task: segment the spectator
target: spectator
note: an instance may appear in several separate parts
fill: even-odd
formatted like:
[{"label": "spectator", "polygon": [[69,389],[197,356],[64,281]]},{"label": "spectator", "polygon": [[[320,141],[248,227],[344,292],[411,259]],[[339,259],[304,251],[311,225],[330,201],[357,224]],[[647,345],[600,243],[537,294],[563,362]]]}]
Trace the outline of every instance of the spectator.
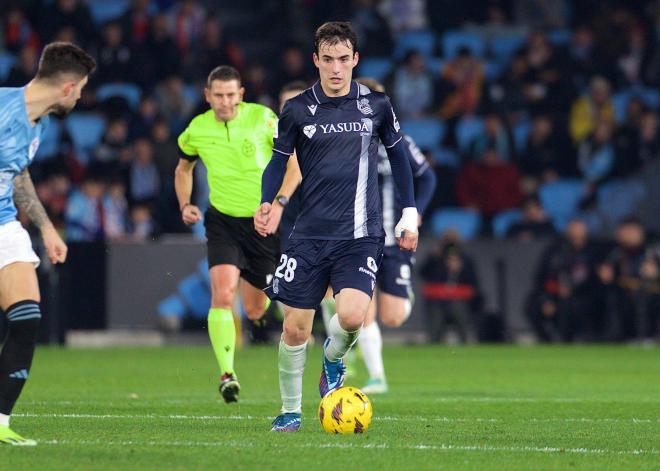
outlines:
[{"label": "spectator", "polygon": [[300,80],[306,83],[315,82],[315,74],[311,67],[311,62],[307,56],[303,53],[302,48],[296,45],[289,45],[282,50],[281,56],[278,62],[278,68],[271,83],[271,88],[270,92],[271,96],[277,96],[282,87],[291,82]]},{"label": "spectator", "polygon": [[192,102],[189,97],[185,96],[184,83],[182,79],[179,75],[172,75],[157,86],[155,96],[159,109],[163,116],[171,125],[172,132],[177,133],[182,130],[189,117],[190,117],[197,103]]},{"label": "spectator", "polygon": [[65,214],[66,232],[66,239],[69,241],[78,242],[83,241],[87,242],[104,240],[105,236],[105,219],[102,198],[104,191],[104,185],[98,172],[90,172],[90,174],[82,183],[79,189],[74,189],[69,198]]},{"label": "spectator", "polygon": [[141,73],[138,79],[139,83],[149,92],[151,92],[156,83],[166,77],[172,76],[180,71],[181,65],[181,61],[169,28],[169,24],[166,15],[158,14],[153,17],[144,53],[140,54]]},{"label": "spectator", "polygon": [[131,230],[130,234],[132,239],[136,241],[145,241],[153,237],[155,229],[155,223],[152,217],[149,205],[143,204],[136,204],[131,209],[130,213],[131,225],[130,224]]},{"label": "spectator", "polygon": [[529,298],[527,306],[527,315],[537,337],[541,342],[551,342],[598,339],[597,329],[603,327],[597,318],[599,311],[595,306],[596,296],[594,290],[596,253],[592,244],[589,240],[588,228],[584,222],[574,219],[568,225],[564,236],[548,247],[542,256],[536,272],[534,289]]},{"label": "spectator", "polygon": [[4,19],[2,23],[2,27],[4,43],[4,47],[10,52],[15,54],[28,47],[36,51],[40,47],[40,42],[38,34],[33,28],[23,9],[17,6],[13,6],[3,13]]},{"label": "spectator", "polygon": [[120,17],[119,21],[123,31],[123,35],[131,45],[136,46],[146,45],[149,35],[151,21],[150,0],[132,0],[130,8]]},{"label": "spectator", "polygon": [[423,294],[426,304],[427,330],[430,342],[439,342],[446,333],[446,327],[450,322],[455,324],[460,338],[464,343],[476,341],[475,317],[480,309],[482,301],[476,273],[473,262],[464,252],[459,243],[456,234],[446,234],[437,242],[431,255],[426,260],[421,269],[421,274],[424,281]]},{"label": "spectator", "polygon": [[173,139],[167,122],[159,118],[155,123],[152,129],[151,138],[153,146],[154,162],[158,170],[159,179],[161,183],[161,191],[159,192],[158,203],[156,210],[156,214],[158,218],[159,227],[164,232],[184,232],[186,229],[181,220],[179,212],[171,209],[179,207],[175,192],[174,183],[174,172],[179,160],[179,149]]},{"label": "spectator", "polygon": [[580,144],[578,151],[578,167],[583,177],[590,185],[592,189],[610,176],[615,164],[615,156],[614,147],[612,139],[612,126],[608,120],[601,120],[596,126],[592,134]]},{"label": "spectator", "polygon": [[128,127],[127,122],[123,119],[118,119],[109,123],[104,135],[99,146],[93,152],[93,157],[96,167],[102,170],[104,174],[109,175],[121,172],[126,164],[130,159],[130,152],[128,138]]},{"label": "spectator", "polygon": [[153,160],[153,148],[149,138],[138,138],[133,145],[133,158],[130,166],[129,175],[129,193],[132,202],[140,203],[153,202],[158,196],[161,186],[157,168]]},{"label": "spectator", "polygon": [[477,159],[489,148],[496,149],[499,156],[503,161],[510,162],[515,162],[515,152],[513,138],[511,131],[502,119],[495,113],[490,113],[485,116],[484,123],[484,132],[476,136],[470,144],[470,149],[469,154],[471,159]]},{"label": "spectator", "polygon": [[551,237],[555,235],[555,230],[553,225],[541,204],[537,196],[533,196],[527,198],[523,204],[523,216],[522,220],[513,224],[507,231],[506,236],[510,238],[514,238],[522,242],[528,242],[532,240]]},{"label": "spectator", "polygon": [[379,11],[386,19],[390,25],[390,29],[395,35],[407,31],[423,29],[427,27],[427,18],[425,13],[426,7],[426,0],[382,0],[379,5]]},{"label": "spectator", "polygon": [[137,64],[134,61],[134,54],[131,46],[125,41],[121,24],[117,21],[111,21],[104,26],[101,40],[94,49],[94,54],[97,59],[97,72],[94,76],[94,81],[99,84],[114,82],[131,82],[137,75],[134,69]]},{"label": "spectator", "polygon": [[122,178],[112,178],[108,184],[107,190],[103,196],[104,228],[106,238],[110,240],[122,240],[126,238],[127,232],[128,205],[125,197],[126,188]]},{"label": "spectator", "polygon": [[476,209],[487,219],[506,209],[518,207],[522,200],[520,176],[516,167],[502,160],[496,149],[489,148],[484,153],[480,161],[469,162],[459,175],[457,182],[457,199],[462,206]]},{"label": "spectator", "polygon": [[596,51],[596,44],[593,31],[588,25],[581,24],[577,26],[573,32],[570,45],[568,51],[571,61],[571,67],[573,71],[573,82],[576,89],[580,90],[587,87],[589,79],[593,76],[600,67]]},{"label": "spectator", "polygon": [[394,100],[396,105],[397,112],[402,120],[417,118],[421,118],[426,110],[433,101],[434,86],[431,74],[426,68],[425,60],[420,53],[416,51],[410,51],[405,57],[401,66],[397,68],[394,74],[393,83]]},{"label": "spectator", "polygon": [[205,16],[204,8],[200,5],[197,0],[182,0],[174,5],[169,14],[170,31],[173,31],[176,49],[181,57],[186,60],[202,33]]},{"label": "spectator", "polygon": [[187,78],[195,82],[204,82],[211,70],[220,65],[230,65],[241,71],[245,68],[245,60],[242,52],[238,45],[228,40],[225,35],[219,20],[216,16],[210,16],[205,20],[201,37],[199,43],[191,53],[193,56],[191,66],[187,72]]},{"label": "spectator", "polygon": [[480,103],[483,83],[485,78],[483,68],[479,60],[472,55],[469,49],[461,47],[457,56],[446,64],[442,71],[438,91],[438,95],[442,102],[439,113],[441,117],[448,119],[455,118],[475,113]]},{"label": "spectator", "polygon": [[24,46],[20,51],[18,61],[12,68],[3,86],[8,87],[19,87],[25,85],[36,75],[39,57],[34,47],[30,46]]},{"label": "spectator", "polygon": [[357,35],[361,53],[366,57],[389,56],[394,49],[392,38],[388,23],[378,10],[374,0],[353,0],[353,13],[351,19],[351,23]]},{"label": "spectator", "polygon": [[657,256],[652,251],[647,251],[645,229],[636,218],[628,218],[618,226],[616,234],[617,246],[612,250],[598,270],[603,293],[599,298],[607,300],[604,311],[607,316],[613,320],[608,336],[608,340],[636,339],[643,340],[655,335],[657,328],[657,314],[660,310],[660,280]]},{"label": "spectator", "polygon": [[598,122],[604,121],[612,125],[614,124],[614,109],[610,95],[610,85],[608,81],[602,77],[598,76],[593,78],[590,85],[590,93],[581,97],[572,104],[570,119],[570,133],[574,142],[578,144],[590,135]]},{"label": "spectator", "polygon": [[492,107],[502,114],[507,113],[513,115],[519,114],[527,111],[527,105],[524,93],[525,78],[529,69],[525,54],[521,52],[513,56],[509,66],[503,76],[500,80],[488,86],[488,93],[487,98]]},{"label": "spectator", "polygon": [[50,42],[58,31],[65,27],[70,27],[77,31],[77,35],[83,45],[87,45],[95,36],[95,24],[92,19],[89,9],[85,3],[78,0],[56,0],[53,2],[45,2],[42,8],[42,13],[39,30],[44,43]]}]

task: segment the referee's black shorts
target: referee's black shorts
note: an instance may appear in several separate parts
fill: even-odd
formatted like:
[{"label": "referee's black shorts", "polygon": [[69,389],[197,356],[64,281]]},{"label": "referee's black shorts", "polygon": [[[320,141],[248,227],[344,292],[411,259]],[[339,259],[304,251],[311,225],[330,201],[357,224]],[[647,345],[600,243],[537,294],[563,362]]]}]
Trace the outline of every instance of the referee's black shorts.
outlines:
[{"label": "referee's black shorts", "polygon": [[207,239],[208,263],[210,267],[222,264],[228,264],[236,266],[241,270],[241,277],[257,288],[264,289],[269,285],[274,273],[280,252],[280,241],[278,235],[272,235],[265,238],[258,234],[254,228],[253,218],[233,217],[222,213],[211,206],[206,212],[204,222]]}]

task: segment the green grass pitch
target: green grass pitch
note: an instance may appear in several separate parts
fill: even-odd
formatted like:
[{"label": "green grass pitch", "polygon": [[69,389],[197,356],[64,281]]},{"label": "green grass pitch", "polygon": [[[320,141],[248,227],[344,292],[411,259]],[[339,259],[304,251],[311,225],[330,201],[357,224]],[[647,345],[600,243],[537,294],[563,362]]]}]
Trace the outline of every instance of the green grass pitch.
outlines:
[{"label": "green grass pitch", "polygon": [[[334,436],[323,433],[315,415],[319,401],[317,386],[320,364],[320,348],[310,350],[304,383],[303,426],[298,434],[270,434],[270,422],[279,409],[276,347],[245,348],[237,353],[237,367],[242,386],[241,403],[224,405],[217,392],[217,378],[211,349],[200,347],[88,350],[39,348],[26,390],[16,408],[12,423],[17,432],[40,441],[36,448],[0,447],[0,469],[83,470],[304,469],[348,470],[353,469],[478,469],[660,469],[660,350],[629,347],[476,347],[387,347],[385,353],[391,392],[383,396],[371,396],[375,416],[366,435]],[[361,366],[356,377],[348,378],[347,384],[361,386],[366,376]]]}]

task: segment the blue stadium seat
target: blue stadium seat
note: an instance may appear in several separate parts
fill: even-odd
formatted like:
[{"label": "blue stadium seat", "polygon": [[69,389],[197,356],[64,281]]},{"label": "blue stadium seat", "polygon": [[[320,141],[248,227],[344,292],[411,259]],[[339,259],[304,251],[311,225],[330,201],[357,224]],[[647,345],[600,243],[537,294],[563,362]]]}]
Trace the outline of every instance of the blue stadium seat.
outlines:
[{"label": "blue stadium seat", "polygon": [[552,44],[557,45],[566,45],[570,43],[572,37],[572,33],[570,29],[557,29],[550,31],[547,35],[548,39]]},{"label": "blue stadium seat", "polygon": [[93,20],[97,25],[101,25],[107,22],[118,18],[122,15],[129,9],[131,1],[129,0],[114,0],[110,1],[106,0],[88,0],[87,2]]},{"label": "blue stadium seat", "polygon": [[210,291],[201,278],[196,272],[195,274],[190,275],[179,283],[178,290],[185,304],[189,309],[191,313],[195,318],[204,319],[207,317],[211,302],[210,301]]},{"label": "blue stadium seat", "polygon": [[443,139],[446,129],[444,124],[441,120],[432,118],[409,120],[402,123],[402,130],[411,137],[420,148],[424,150],[429,150],[435,148],[440,145],[440,141]]},{"label": "blue stadium seat", "polygon": [[434,235],[439,236],[449,230],[453,230],[457,232],[463,240],[471,240],[477,236],[481,225],[481,217],[478,212],[469,209],[461,208],[444,208],[434,212],[431,218],[431,229]]},{"label": "blue stadium seat", "polygon": [[485,52],[486,46],[482,37],[475,33],[458,30],[451,31],[448,31],[442,35],[442,43],[443,57],[446,59],[452,59],[457,55],[460,48],[466,47],[471,51],[474,56],[483,57]]},{"label": "blue stadium seat", "polygon": [[358,66],[359,76],[364,77],[371,78],[380,82],[382,82],[392,69],[393,67],[392,61],[388,58],[370,58],[366,59],[361,59]]},{"label": "blue stadium seat", "polygon": [[427,30],[420,30],[416,31],[410,31],[402,33],[396,43],[394,56],[396,60],[400,60],[404,58],[409,51],[417,50],[423,57],[429,58],[433,55],[436,42],[436,38],[434,32]]},{"label": "blue stadium seat", "polygon": [[469,150],[469,146],[473,139],[484,131],[484,124],[482,119],[475,116],[467,117],[461,119],[456,126],[456,138],[460,152],[466,152]]},{"label": "blue stadium seat", "polygon": [[83,158],[88,158],[91,151],[100,143],[106,128],[106,124],[103,118],[91,113],[77,112],[70,115],[65,122],[65,128],[71,137],[76,152],[81,153]]},{"label": "blue stadium seat", "polygon": [[132,109],[137,109],[138,105],[139,105],[142,93],[140,89],[137,85],[129,83],[109,83],[99,87],[96,93],[97,98],[99,101],[103,101],[111,97],[123,97]]},{"label": "blue stadium seat", "polygon": [[55,118],[51,118],[48,127],[47,127],[43,138],[35,157],[35,162],[45,161],[57,155],[60,148],[60,142],[62,131],[62,121]]},{"label": "blue stadium seat", "polygon": [[531,129],[531,122],[524,120],[522,120],[515,125],[512,130],[515,148],[518,153],[522,153],[526,150],[527,142],[528,137]]},{"label": "blue stadium seat", "polygon": [[426,63],[427,70],[431,72],[435,76],[441,74],[443,68],[446,63],[444,59],[436,57],[426,58],[425,64]]},{"label": "blue stadium seat", "polygon": [[523,216],[523,211],[519,209],[508,209],[510,210],[505,210],[499,213],[493,218],[492,223],[493,234],[494,234],[496,238],[501,239],[505,237],[507,232],[512,225],[522,220]]},{"label": "blue stadium seat", "polygon": [[205,258],[201,260],[200,261],[197,266],[197,271],[207,285],[210,286],[210,278],[209,271],[208,262],[206,258]]},{"label": "blue stadium seat", "polygon": [[506,69],[506,63],[501,61],[493,60],[488,60],[484,65],[484,70],[485,76],[488,81],[496,81],[503,74]]},{"label": "blue stadium seat", "polygon": [[457,168],[460,166],[460,157],[456,152],[451,149],[442,147],[438,147],[431,151],[431,155],[435,163],[439,165],[448,167]]},{"label": "blue stadium seat", "polygon": [[10,53],[4,52],[0,52],[0,81],[4,82],[7,78],[13,66],[16,62],[16,57]]},{"label": "blue stadium seat", "polygon": [[525,45],[526,39],[525,35],[521,34],[507,34],[493,38],[489,44],[489,48],[496,60],[506,63],[513,55]]},{"label": "blue stadium seat", "polygon": [[562,179],[542,185],[539,190],[539,197],[545,211],[550,215],[557,230],[562,231],[573,217],[577,216],[579,204],[585,193],[585,184],[580,179]]},{"label": "blue stadium seat", "polygon": [[632,98],[639,98],[647,106],[657,110],[660,106],[660,93],[658,90],[648,87],[632,87],[618,92],[613,95],[612,101],[615,112],[615,118],[618,123],[624,122],[626,118],[628,104]]},{"label": "blue stadium seat", "polygon": [[610,228],[612,229],[625,218],[636,214],[639,205],[646,195],[646,188],[642,182],[635,180],[615,180],[604,184],[598,189],[597,196],[597,204],[598,212]]}]

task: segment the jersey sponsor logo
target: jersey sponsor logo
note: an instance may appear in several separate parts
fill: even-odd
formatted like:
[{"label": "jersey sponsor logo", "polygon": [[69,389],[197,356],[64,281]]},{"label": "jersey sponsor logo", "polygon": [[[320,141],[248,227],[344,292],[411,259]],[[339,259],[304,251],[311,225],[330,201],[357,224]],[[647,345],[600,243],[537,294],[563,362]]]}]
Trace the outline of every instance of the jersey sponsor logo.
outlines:
[{"label": "jersey sponsor logo", "polygon": [[339,123],[323,124],[319,124],[324,134],[333,133],[356,132],[367,133],[371,132],[370,124],[371,120],[364,120],[361,122],[347,122]]},{"label": "jersey sponsor logo", "polygon": [[363,98],[357,101],[357,107],[359,111],[366,115],[367,115],[373,114],[373,111],[369,103],[369,99]]},{"label": "jersey sponsor logo", "polygon": [[371,271],[366,269],[363,267],[359,267],[358,270],[361,273],[367,274],[369,276],[373,279],[376,279],[376,275]]},{"label": "jersey sponsor logo", "polygon": [[310,125],[308,125],[303,128],[303,132],[310,140],[316,132],[316,125],[314,124]]},{"label": "jersey sponsor logo", "polygon": [[35,156],[40,144],[40,141],[38,137],[35,137],[32,141],[29,147],[28,157],[31,162]]},{"label": "jersey sponsor logo", "polygon": [[316,112],[317,108],[317,105],[309,105],[307,106],[312,116],[314,116]]},{"label": "jersey sponsor logo", "polygon": [[391,108],[393,119],[393,125],[396,132],[399,132],[400,130],[400,125],[397,118],[393,108]]}]

